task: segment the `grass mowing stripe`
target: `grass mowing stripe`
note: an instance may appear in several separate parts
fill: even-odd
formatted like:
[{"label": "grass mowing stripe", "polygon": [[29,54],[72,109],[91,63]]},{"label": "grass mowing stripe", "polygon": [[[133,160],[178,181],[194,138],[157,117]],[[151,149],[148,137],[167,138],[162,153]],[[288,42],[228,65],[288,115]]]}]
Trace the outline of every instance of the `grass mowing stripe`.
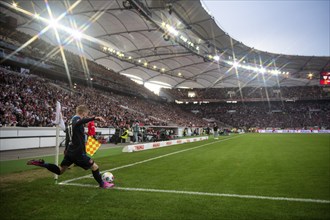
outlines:
[{"label": "grass mowing stripe", "polygon": [[[326,200],[315,198],[314,199],[301,197],[298,196],[295,198],[283,196],[269,196],[249,194],[243,194],[221,193],[205,192],[197,190],[195,191],[186,191],[167,189],[154,189],[153,187],[139,188],[117,187],[114,189],[120,190],[131,191],[152,192],[167,193],[178,194],[197,195],[219,197],[229,197],[250,199],[271,200],[284,201],[297,202],[314,203],[318,203],[329,204],[330,200]],[[143,163],[151,161],[165,157],[177,154],[183,152],[185,152],[223,141],[232,139],[241,136],[236,136],[221,140],[197,146],[182,150],[180,150],[170,153],[151,158],[133,163],[125,165],[110,169],[107,171],[112,171],[134,166]],[[90,187],[98,187],[97,185],[76,183],[68,183],[76,180],[91,177],[91,175],[86,175],[88,176],[80,177],[75,179],[69,180],[62,182],[62,185],[68,185]]]},{"label": "grass mowing stripe", "polygon": [[[138,188],[116,187],[108,190],[114,190],[135,191],[146,192],[167,193],[179,194],[194,195],[205,196],[226,197],[240,198],[249,199],[256,199],[271,200],[284,201],[297,202],[318,203],[324,203],[329,204],[330,202],[329,200],[310,199],[302,198],[296,198],[276,197],[260,196],[250,195],[228,194],[216,193],[200,192],[186,191],[168,190],[152,189]],[[60,183],[63,185],[67,185],[85,187],[97,188],[100,186],[90,184],[68,183]]]},{"label": "grass mowing stripe", "polygon": [[[216,143],[222,142],[228,140],[234,139],[243,136],[241,135],[237,136],[231,137],[224,139],[220,140],[209,143],[186,149],[177,151],[159,156],[151,158],[133,163],[125,165],[119,167],[111,168],[113,169],[104,170],[104,172],[108,171],[112,171],[121,169],[133,166],[151,161],[165,157],[188,151],[192,150],[206,146]],[[87,175],[68,180],[60,182],[59,184],[64,184],[78,180],[90,177],[93,175],[89,174]]]},{"label": "grass mowing stripe", "polygon": [[[1,220],[41,218],[56,219],[83,219],[87,217],[91,219],[144,219],[148,220],[159,219],[195,219],[275,219],[289,220],[296,219],[330,219],[330,203],[301,202],[295,201],[228,197],[230,196],[192,195],[182,193],[160,192],[129,190],[133,188],[152,190],[170,190],[189,192],[216,193],[234,195],[249,195],[266,197],[306,199],[330,201],[329,181],[330,177],[330,136],[317,134],[278,134],[274,135],[260,134],[246,134],[242,137],[210,145],[137,165],[121,169],[113,172],[116,176],[116,188],[121,187],[126,189],[102,190],[92,177],[70,182],[74,184],[87,184],[91,186],[57,185],[52,181],[52,175],[48,170],[37,167],[31,171],[15,173],[8,175],[0,175],[0,215]],[[97,161],[103,170],[114,168],[204,144],[219,141],[212,138],[208,141],[192,143],[127,154],[121,152],[120,148],[107,150]],[[60,176],[59,182],[92,173],[78,167],[74,167],[63,176]],[[24,163],[18,171],[28,166]],[[1,170],[7,169],[0,164]],[[225,139],[233,136],[219,137]]]}]

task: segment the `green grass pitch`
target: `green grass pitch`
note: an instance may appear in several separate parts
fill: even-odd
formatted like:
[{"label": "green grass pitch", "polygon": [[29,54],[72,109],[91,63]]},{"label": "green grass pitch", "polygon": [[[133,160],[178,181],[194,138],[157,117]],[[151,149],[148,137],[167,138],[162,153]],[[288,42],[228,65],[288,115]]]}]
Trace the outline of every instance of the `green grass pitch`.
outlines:
[{"label": "green grass pitch", "polygon": [[[102,171],[122,167],[111,172],[115,175],[116,189],[105,190],[97,188],[94,179],[86,178],[74,180],[68,183],[77,185],[54,185],[53,175],[45,169],[25,165],[27,160],[0,161],[0,172],[0,215],[1,219],[165,219],[306,219],[330,219],[330,135],[326,134],[246,134],[226,136],[214,141],[212,137],[207,141],[203,141],[132,153],[122,153],[121,148],[101,149],[93,156]],[[68,181],[92,173],[74,166],[59,178],[59,182]],[[52,162],[53,158],[47,156],[46,161]],[[138,188],[142,191],[133,190]]]}]

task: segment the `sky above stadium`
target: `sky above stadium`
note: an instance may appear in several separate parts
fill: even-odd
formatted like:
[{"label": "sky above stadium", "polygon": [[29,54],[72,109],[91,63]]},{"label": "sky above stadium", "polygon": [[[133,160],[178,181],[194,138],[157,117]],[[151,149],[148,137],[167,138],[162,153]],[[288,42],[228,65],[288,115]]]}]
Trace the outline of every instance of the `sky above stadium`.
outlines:
[{"label": "sky above stadium", "polygon": [[316,56],[330,56],[330,0],[298,0],[292,1],[288,0],[282,1],[259,1],[253,1],[245,0],[241,1],[213,0],[201,0],[207,9],[214,17],[220,27],[232,37],[246,45],[264,51],[282,54]]}]

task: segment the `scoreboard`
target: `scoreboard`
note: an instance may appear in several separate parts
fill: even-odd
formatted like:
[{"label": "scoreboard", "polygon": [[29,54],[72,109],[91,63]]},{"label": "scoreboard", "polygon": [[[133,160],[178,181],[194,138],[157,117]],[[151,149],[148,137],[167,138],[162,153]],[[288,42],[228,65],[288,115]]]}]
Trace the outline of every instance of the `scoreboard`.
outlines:
[{"label": "scoreboard", "polygon": [[330,85],[330,71],[323,71],[325,72],[321,72],[320,75],[320,85]]}]

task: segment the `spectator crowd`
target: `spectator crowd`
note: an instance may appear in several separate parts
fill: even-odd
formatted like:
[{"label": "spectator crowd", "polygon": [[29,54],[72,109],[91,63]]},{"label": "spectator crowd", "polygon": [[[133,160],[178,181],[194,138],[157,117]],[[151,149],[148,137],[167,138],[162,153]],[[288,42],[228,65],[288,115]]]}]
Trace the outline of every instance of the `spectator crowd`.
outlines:
[{"label": "spectator crowd", "polygon": [[[317,99],[330,98],[330,92],[328,88],[320,86],[291,86],[289,87],[244,87],[240,89],[238,88],[225,88],[191,89],[162,89],[162,91],[177,100],[241,100],[258,99],[261,101],[266,101],[270,99],[277,100],[289,99],[298,100],[310,100]],[[187,93],[193,93],[195,97],[189,97]]]},{"label": "spectator crowd", "polygon": [[[314,126],[330,128],[330,92],[329,88],[318,86],[272,87],[215,88],[201,89],[162,89],[163,93],[177,100],[211,100],[215,101],[226,100],[237,100],[244,101],[236,104],[214,103],[195,105],[182,105],[166,102],[144,87],[119,74],[92,61],[86,60],[91,73],[87,79],[81,64],[81,58],[77,55],[65,50],[65,55],[69,66],[71,77],[87,83],[75,84],[74,88],[65,82],[65,74],[60,77],[51,78],[47,72],[36,75],[25,73],[20,73],[20,67],[11,66],[6,68],[0,66],[0,126],[46,127],[53,126],[56,101],[61,101],[65,121],[73,116],[75,107],[81,104],[85,104],[89,106],[92,114],[99,115],[107,119],[105,123],[100,123],[98,127],[127,127],[137,120],[143,125],[163,126],[204,127],[210,120],[202,120],[212,118],[222,125],[249,128],[253,127],[264,128],[268,127],[285,128],[301,128]],[[40,62],[49,64],[54,72],[63,72],[63,64],[62,59],[56,48],[41,39],[38,39],[15,55],[23,58],[28,57]],[[32,37],[21,32],[0,27],[0,44],[2,52],[11,53]],[[45,51],[55,51],[50,57]],[[194,93],[194,97],[188,97],[188,92]]]},{"label": "spectator crowd", "polygon": [[231,127],[248,129],[251,128],[279,128],[284,129],[288,128],[299,129],[308,129],[312,127],[325,128],[330,128],[330,101],[298,101],[294,102],[261,102],[231,103],[213,103],[198,105],[189,104],[182,107],[187,111],[194,111],[199,117],[208,118],[212,118],[222,123]]},{"label": "spectator crowd", "polygon": [[85,104],[89,106],[92,114],[99,115],[107,119],[106,123],[100,123],[100,127],[118,126],[122,127],[127,126],[135,120],[139,121],[144,125],[160,125],[165,126],[170,124],[173,125],[184,126],[189,124],[193,121],[196,126],[203,126],[203,120],[195,116],[193,113],[185,112],[178,106],[173,103],[160,102],[143,98],[117,94],[99,90],[82,85],[78,85],[74,90],[67,84],[60,81],[54,81],[33,75],[17,73],[7,69],[0,68],[0,94],[1,92],[0,104],[1,126],[41,126],[46,127],[53,126],[53,123],[56,101],[60,101],[62,106],[63,115],[66,120],[73,116],[75,107],[80,104]]}]

